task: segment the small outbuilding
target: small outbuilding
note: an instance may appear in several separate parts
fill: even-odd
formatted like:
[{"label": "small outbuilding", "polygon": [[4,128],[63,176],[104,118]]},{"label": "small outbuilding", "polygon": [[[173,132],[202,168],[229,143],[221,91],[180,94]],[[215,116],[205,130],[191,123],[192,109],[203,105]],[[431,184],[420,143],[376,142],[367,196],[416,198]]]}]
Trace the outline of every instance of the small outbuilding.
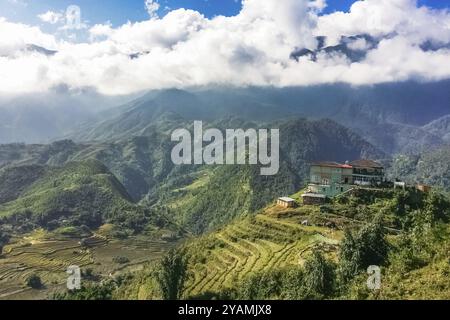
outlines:
[{"label": "small outbuilding", "polygon": [[326,203],[326,196],[322,194],[316,193],[306,193],[302,195],[303,203],[303,204],[308,205],[320,205]]},{"label": "small outbuilding", "polygon": [[432,191],[432,187],[428,185],[422,184],[418,184],[416,187],[416,189],[424,193],[430,193]]},{"label": "small outbuilding", "polygon": [[401,188],[404,190],[406,190],[406,184],[405,182],[397,181],[395,182],[394,183],[394,189]]},{"label": "small outbuilding", "polygon": [[297,204],[295,200],[291,198],[287,197],[282,197],[277,200],[277,205],[284,208],[293,208],[297,206]]}]

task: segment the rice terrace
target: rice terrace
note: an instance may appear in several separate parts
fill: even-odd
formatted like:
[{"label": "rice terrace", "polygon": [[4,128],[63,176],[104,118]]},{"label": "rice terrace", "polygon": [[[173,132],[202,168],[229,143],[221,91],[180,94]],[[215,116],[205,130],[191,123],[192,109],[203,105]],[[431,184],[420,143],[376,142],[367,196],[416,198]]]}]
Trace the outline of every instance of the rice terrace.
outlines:
[{"label": "rice terrace", "polygon": [[[153,241],[143,238],[121,241],[110,241],[105,237],[98,234],[84,240],[84,245],[80,244],[82,238],[75,238],[60,235],[56,237],[43,231],[39,230],[21,239],[14,239],[4,250],[4,259],[0,259],[0,299],[45,299],[51,297],[52,292],[65,290],[67,283],[67,268],[74,265],[79,267],[83,270],[90,270],[91,277],[110,278],[122,273],[139,270],[147,263],[156,260],[175,244],[161,241]],[[24,285],[28,277],[33,274],[37,274],[45,284],[44,288],[33,289]],[[126,263],[115,262],[115,257],[126,258]]]}]

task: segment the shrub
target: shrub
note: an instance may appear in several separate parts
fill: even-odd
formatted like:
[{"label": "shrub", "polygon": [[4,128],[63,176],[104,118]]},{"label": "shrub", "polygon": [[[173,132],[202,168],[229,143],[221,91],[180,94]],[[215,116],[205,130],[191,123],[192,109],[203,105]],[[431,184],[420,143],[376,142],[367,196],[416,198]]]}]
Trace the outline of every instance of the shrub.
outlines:
[{"label": "shrub", "polygon": [[9,235],[0,230],[0,255],[2,254],[3,248],[9,241],[10,237]]},{"label": "shrub", "polygon": [[38,275],[34,274],[33,274],[29,276],[26,281],[26,285],[31,288],[36,289],[41,289],[43,286],[43,284],[40,277]]},{"label": "shrub", "polygon": [[112,259],[112,260],[114,263],[121,264],[125,264],[130,262],[129,258],[122,256],[117,256]]}]

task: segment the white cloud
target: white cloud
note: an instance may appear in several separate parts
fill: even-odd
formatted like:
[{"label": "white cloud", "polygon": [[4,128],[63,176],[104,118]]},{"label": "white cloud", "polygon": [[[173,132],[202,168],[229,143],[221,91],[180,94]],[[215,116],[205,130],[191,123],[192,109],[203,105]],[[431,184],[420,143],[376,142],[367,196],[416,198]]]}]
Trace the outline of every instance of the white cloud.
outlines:
[{"label": "white cloud", "polygon": [[38,15],[38,17],[41,21],[52,24],[56,24],[62,22],[64,19],[64,15],[61,13],[56,12],[52,11],[46,11],[48,12]]},{"label": "white cloud", "polygon": [[160,5],[157,0],[145,0],[145,6],[148,13],[150,17],[151,18],[153,19],[158,17],[158,15],[157,13],[160,7]]},{"label": "white cloud", "polygon": [[349,13],[338,12],[323,16],[318,19],[318,27],[315,32],[319,35],[328,35],[330,44],[338,41],[341,35],[368,34],[375,36],[393,34],[406,35],[411,41],[420,42],[426,39],[437,39],[448,42],[450,41],[450,12],[434,10],[424,7],[417,8],[417,0],[366,0],[364,1],[357,1],[353,4]]},{"label": "white cloud", "polygon": [[[413,79],[428,81],[450,78],[450,50],[443,46],[440,50],[424,51],[420,47],[426,40],[436,44],[450,44],[450,12],[417,6],[414,0],[373,0],[357,1],[348,13],[338,12],[326,15],[318,14],[326,5],[326,1],[288,0],[244,0],[241,12],[233,17],[220,16],[209,19],[195,11],[182,9],[171,11],[161,19],[151,14],[150,20],[134,23],[128,23],[115,28],[109,23],[95,25],[89,29],[90,41],[85,43],[73,43],[55,40],[54,36],[43,33],[39,28],[9,22],[0,18],[0,33],[7,36],[0,38],[0,92],[17,94],[36,91],[43,91],[61,84],[74,88],[92,87],[105,94],[125,94],[150,89],[216,84],[237,85],[265,85],[284,86],[344,82],[356,85]],[[315,36],[326,36],[328,45],[337,44],[342,36],[349,36],[367,34],[381,39],[378,46],[373,47],[364,39],[357,39],[346,44],[353,50],[369,50],[363,61],[353,62],[341,53],[330,54],[320,53],[314,61],[307,57],[302,57],[297,61],[289,57],[296,48],[316,49],[318,43]],[[20,50],[29,43],[58,51],[56,55],[50,56]],[[146,2],[153,5],[155,15],[157,2]]]},{"label": "white cloud", "polygon": [[33,44],[47,48],[52,49],[57,46],[57,42],[54,36],[44,33],[37,27],[34,27],[23,24],[9,22],[5,19],[0,17],[0,56],[4,56],[11,55],[25,48],[27,44]]}]

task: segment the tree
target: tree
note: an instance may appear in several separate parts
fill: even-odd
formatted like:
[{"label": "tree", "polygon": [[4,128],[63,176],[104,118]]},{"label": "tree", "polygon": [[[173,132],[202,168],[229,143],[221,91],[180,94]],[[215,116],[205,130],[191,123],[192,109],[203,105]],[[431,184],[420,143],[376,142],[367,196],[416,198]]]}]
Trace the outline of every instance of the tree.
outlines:
[{"label": "tree", "polygon": [[161,293],[164,300],[177,300],[181,298],[183,293],[185,284],[187,277],[187,258],[184,251],[178,250],[170,250],[167,255],[164,256],[159,265],[156,278]]},{"label": "tree", "polygon": [[447,198],[441,194],[437,192],[431,192],[428,196],[425,202],[425,212],[429,214],[433,218],[433,223],[440,220],[448,223],[450,216],[450,204]]},{"label": "tree", "polygon": [[345,283],[352,279],[358,272],[360,267],[360,261],[359,252],[357,248],[357,245],[352,233],[348,230],[345,230],[344,238],[340,246],[339,259],[340,264],[339,269],[339,273],[341,278]]},{"label": "tree", "polygon": [[260,300],[273,299],[279,297],[282,291],[283,282],[282,276],[282,272],[274,271],[268,271],[264,272],[253,274],[243,280],[239,287],[237,300]]},{"label": "tree", "polygon": [[3,247],[9,242],[10,236],[5,233],[4,232],[0,230],[0,255],[1,255],[3,251]]},{"label": "tree", "polygon": [[385,231],[380,221],[377,221],[373,223],[368,225],[362,229],[360,231],[357,238],[357,246],[359,250],[360,258],[360,264],[363,269],[365,269],[371,265],[376,265],[380,266],[384,264],[387,258],[389,246],[385,238]]},{"label": "tree", "polygon": [[334,266],[326,260],[323,256],[319,251],[315,251],[312,257],[306,261],[305,266],[305,274],[304,279],[306,287],[308,291],[308,298],[318,299],[328,297],[332,294],[334,290],[335,278]]},{"label": "tree", "polygon": [[385,238],[385,232],[380,220],[376,218],[375,222],[364,227],[354,236],[351,232],[346,231],[344,239],[341,245],[340,256],[340,264],[339,271],[341,280],[346,283],[352,279],[361,271],[365,270],[371,265],[375,265],[380,266],[384,264],[388,258],[389,246]]},{"label": "tree", "polygon": [[26,285],[31,288],[35,289],[39,289],[42,288],[43,285],[41,279],[38,275],[34,274],[32,274],[27,278]]}]

